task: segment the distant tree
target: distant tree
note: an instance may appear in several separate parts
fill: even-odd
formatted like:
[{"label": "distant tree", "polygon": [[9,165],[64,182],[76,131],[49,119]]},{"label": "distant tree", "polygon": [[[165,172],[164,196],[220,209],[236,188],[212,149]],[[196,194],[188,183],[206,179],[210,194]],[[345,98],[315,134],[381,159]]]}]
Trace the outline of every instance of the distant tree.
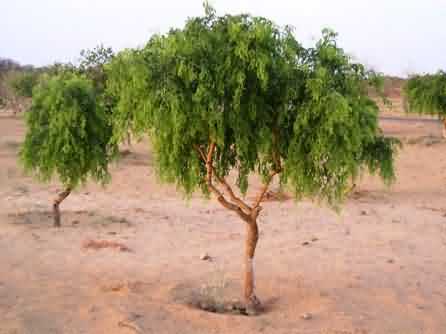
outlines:
[{"label": "distant tree", "polygon": [[[384,137],[379,129],[377,117],[378,107],[367,94],[367,86],[376,82],[377,76],[352,61],[337,44],[334,33],[326,30],[315,48],[305,49],[295,38],[290,28],[281,29],[267,19],[245,15],[217,17],[212,8],[206,5],[206,16],[189,19],[183,29],[173,29],[167,34],[154,36],[142,50],[122,52],[108,65],[109,81],[108,88],[117,100],[113,114],[116,136],[120,136],[130,128],[136,134],[148,133],[155,153],[157,170],[161,180],[174,183],[188,195],[200,188],[205,194],[213,194],[221,205],[236,214],[245,224],[247,231],[245,249],[244,296],[248,308],[256,308],[261,305],[255,293],[253,259],[259,235],[257,220],[262,208],[262,202],[274,177],[279,176],[281,185],[288,185],[298,200],[307,197],[326,201],[336,209],[344,198],[350,182],[365,168],[380,174],[387,183],[394,179],[393,159],[397,141]],[[249,188],[248,175],[258,172],[263,184],[251,204],[237,193],[233,186],[238,187],[243,197]],[[228,177],[231,171],[236,172],[236,183],[232,185]]]},{"label": "distant tree", "polygon": [[0,76],[5,73],[11,71],[15,70],[19,70],[21,67],[20,63],[11,59],[5,58],[1,58],[0,56]]},{"label": "distant tree", "polygon": [[67,72],[52,76],[48,76],[34,89],[33,94],[32,104],[26,118],[27,131],[24,143],[21,149],[21,160],[26,171],[30,172],[43,181],[48,181],[56,175],[65,188],[53,202],[54,226],[60,227],[60,216],[59,205],[70,193],[77,186],[90,178],[103,184],[109,180],[108,164],[116,152],[116,147],[110,140],[112,133],[112,127],[110,121],[110,114],[105,111],[101,96],[97,94],[92,81],[83,75]]},{"label": "distant tree", "polygon": [[443,124],[443,137],[446,138],[446,72],[440,71],[435,74],[417,75],[410,77],[409,79],[404,87],[405,101],[406,110],[409,112],[413,112],[422,114],[437,115]]},{"label": "distant tree", "polygon": [[32,92],[33,88],[37,85],[39,78],[39,73],[35,71],[31,70],[23,71],[18,73],[11,79],[10,84],[14,91],[16,95],[20,97],[31,98],[32,96]]},{"label": "distant tree", "polygon": [[55,62],[55,63],[40,68],[41,72],[42,72],[47,75],[47,79],[50,76],[59,75],[65,73],[72,73],[77,72],[76,67],[76,66],[71,63],[65,63]]},{"label": "distant tree", "polygon": [[101,44],[92,49],[81,50],[81,57],[79,61],[78,72],[83,73],[93,81],[96,89],[101,92],[105,89],[106,78],[106,74],[104,70],[104,66],[111,61],[114,56],[114,53],[111,47],[105,47]]}]

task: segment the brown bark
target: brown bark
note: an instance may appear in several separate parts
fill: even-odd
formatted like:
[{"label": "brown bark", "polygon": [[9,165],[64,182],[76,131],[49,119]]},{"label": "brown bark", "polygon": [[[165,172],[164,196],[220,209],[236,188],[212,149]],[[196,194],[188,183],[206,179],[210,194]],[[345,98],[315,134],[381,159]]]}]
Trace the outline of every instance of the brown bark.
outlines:
[{"label": "brown bark", "polygon": [[258,229],[257,221],[255,219],[251,219],[246,225],[246,229],[245,254],[245,266],[244,289],[244,296],[247,309],[248,308],[253,308],[254,310],[260,307],[260,302],[256,295],[255,290],[254,256],[259,236]]},{"label": "brown bark", "polygon": [[[259,235],[257,222],[257,218],[262,208],[260,205],[263,200],[271,182],[276,174],[280,173],[282,169],[280,163],[280,159],[275,155],[275,170],[271,172],[265,184],[261,189],[252,206],[250,206],[235,195],[230,186],[223,177],[216,175],[213,165],[213,158],[216,147],[215,142],[210,141],[207,152],[199,146],[195,146],[195,149],[205,164],[207,173],[206,177],[206,181],[209,191],[215,195],[222,206],[238,214],[241,219],[246,223],[245,260],[244,285],[244,297],[247,310],[256,311],[260,308],[261,304],[255,293],[254,257]],[[230,199],[225,198],[224,193],[217,188],[213,182],[214,178],[225,191]]]},{"label": "brown bark", "polygon": [[60,213],[59,207],[62,201],[71,193],[71,189],[69,188],[67,188],[67,189],[57,195],[57,196],[53,203],[53,209],[54,223],[54,227],[59,227],[61,226],[61,222]]}]

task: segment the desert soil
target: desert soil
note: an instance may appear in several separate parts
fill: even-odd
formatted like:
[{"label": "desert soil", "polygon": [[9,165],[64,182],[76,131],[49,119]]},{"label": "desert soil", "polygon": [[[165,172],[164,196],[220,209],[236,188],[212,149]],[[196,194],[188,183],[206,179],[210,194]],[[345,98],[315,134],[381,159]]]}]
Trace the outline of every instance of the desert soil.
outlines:
[{"label": "desert soil", "polygon": [[[265,313],[255,316],[209,313],[190,305],[204,296],[231,301],[241,294],[244,235],[243,223],[213,200],[205,200],[198,194],[187,201],[171,186],[159,185],[152,169],[149,148],[145,142],[135,144],[112,169],[112,181],[105,189],[93,184],[77,189],[62,205],[62,229],[52,228],[51,201],[60,189],[59,183],[41,184],[24,175],[17,161],[17,153],[24,136],[24,123],[21,117],[3,113],[0,121],[0,334],[129,334],[133,333],[180,334],[222,333],[359,334],[446,334],[446,142],[439,139],[441,133],[439,123],[431,121],[385,119],[381,121],[384,132],[403,139],[404,145],[397,158],[397,182],[389,189],[375,177],[365,175],[339,214],[317,203],[287,199],[266,201],[260,219],[261,236],[256,255],[257,292],[265,305]],[[95,241],[118,243],[130,248],[91,248]],[[205,252],[210,260],[199,259]],[[254,179],[254,191],[260,186]]]}]

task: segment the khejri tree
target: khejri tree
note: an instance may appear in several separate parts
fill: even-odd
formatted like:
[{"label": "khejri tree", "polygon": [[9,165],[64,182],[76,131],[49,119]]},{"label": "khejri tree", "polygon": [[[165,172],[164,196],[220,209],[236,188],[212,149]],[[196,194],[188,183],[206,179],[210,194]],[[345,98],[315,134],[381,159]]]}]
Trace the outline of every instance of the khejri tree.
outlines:
[{"label": "khejri tree", "polygon": [[[246,15],[217,16],[212,8],[206,5],[206,16],[189,19],[183,29],[171,29],[167,34],[153,36],[142,49],[127,50],[117,55],[107,67],[108,76],[107,91],[117,101],[113,110],[114,136],[119,139],[130,129],[136,135],[147,134],[151,141],[158,173],[162,181],[174,183],[188,196],[197,190],[215,197],[220,204],[237,215],[246,227],[244,286],[244,297],[248,308],[261,306],[255,291],[253,261],[259,236],[258,219],[266,192],[275,177],[295,195],[296,199],[311,198],[324,201],[336,209],[342,201],[352,179],[356,178],[364,168],[377,173],[388,183],[394,179],[393,160],[397,141],[383,136],[378,124],[378,106],[367,94],[368,89],[379,84],[379,76],[355,62],[337,45],[335,33],[325,29],[321,38],[313,48],[304,48],[296,39],[290,27],[280,28],[268,19]],[[244,198],[249,188],[248,175],[258,173],[263,184],[251,203]],[[230,173],[236,174],[234,182],[228,177]]]},{"label": "khejri tree", "polygon": [[112,102],[110,97],[105,94],[105,73],[102,68],[106,57],[111,58],[111,50],[101,46],[91,51],[87,51],[78,68],[73,66],[64,66],[55,73],[48,73],[41,76],[38,84],[32,89],[32,103],[26,116],[27,130],[24,143],[21,148],[20,158],[25,170],[42,181],[47,182],[56,176],[64,189],[58,194],[53,203],[54,226],[61,227],[61,222],[59,205],[71,193],[73,189],[91,179],[102,184],[106,183],[110,178],[108,167],[110,161],[117,155],[117,143],[112,140],[112,129],[111,114]]},{"label": "khejri tree", "polygon": [[442,129],[442,134],[445,139],[446,137],[446,73],[442,71],[439,71],[435,74],[416,75],[409,78],[404,87],[405,102],[406,102],[405,106],[407,111],[416,113],[434,115],[438,116],[443,124]]}]

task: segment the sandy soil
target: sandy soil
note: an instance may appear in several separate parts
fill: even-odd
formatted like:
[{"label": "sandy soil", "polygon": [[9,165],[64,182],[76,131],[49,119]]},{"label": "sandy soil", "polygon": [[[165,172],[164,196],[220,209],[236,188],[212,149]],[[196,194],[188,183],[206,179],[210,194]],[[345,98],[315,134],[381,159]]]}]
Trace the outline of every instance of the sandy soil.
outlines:
[{"label": "sandy soil", "polygon": [[[92,184],[77,190],[62,205],[62,228],[54,229],[49,211],[51,200],[60,188],[57,182],[42,185],[23,175],[15,157],[25,132],[21,118],[4,114],[0,119],[0,334],[99,334],[160,333],[179,334],[224,333],[399,334],[446,334],[446,142],[439,140],[440,128],[436,122],[382,120],[384,130],[403,139],[405,146],[397,158],[398,182],[391,188],[386,188],[375,177],[365,176],[340,215],[309,201],[296,203],[292,200],[266,202],[260,219],[261,237],[256,256],[257,290],[266,306],[266,312],[254,317],[204,312],[189,305],[192,299],[207,294],[226,299],[236,298],[240,294],[244,227],[237,217],[219,206],[215,201],[206,201],[197,195],[187,202],[170,186],[159,186],[150,167],[150,155],[144,143],[137,144],[113,169],[113,182],[104,189]],[[131,251],[122,251],[118,248],[91,249],[84,247],[89,240],[103,240],[124,244]],[[212,261],[202,261],[199,256],[206,251]],[[302,319],[305,313],[311,314],[311,319]]]}]

